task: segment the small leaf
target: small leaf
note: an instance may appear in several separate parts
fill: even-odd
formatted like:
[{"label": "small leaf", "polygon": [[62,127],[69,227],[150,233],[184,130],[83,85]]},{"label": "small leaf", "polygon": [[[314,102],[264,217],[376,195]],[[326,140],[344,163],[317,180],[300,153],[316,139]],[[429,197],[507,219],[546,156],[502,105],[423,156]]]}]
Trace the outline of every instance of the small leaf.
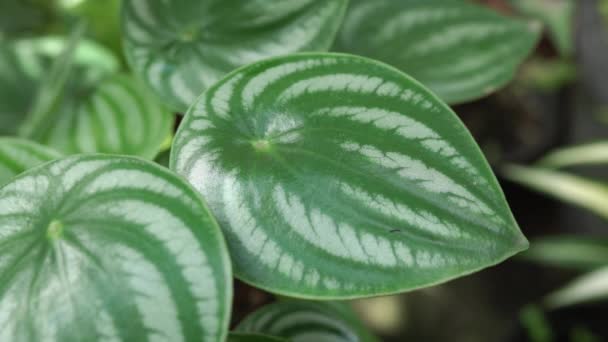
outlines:
[{"label": "small leaf", "polygon": [[564,287],[548,295],[544,302],[553,309],[561,307],[603,300],[608,300],[608,266],[595,271],[582,275]]},{"label": "small leaf", "polygon": [[352,0],[336,42],[334,49],[369,57],[386,62],[406,72],[424,84],[448,103],[460,103],[484,96],[503,86],[512,79],[518,66],[533,48],[538,38],[537,28],[521,21],[505,17],[488,9],[460,0],[378,0],[374,1]]},{"label": "small leaf", "polygon": [[563,172],[547,169],[514,165],[508,165],[503,168],[503,174],[506,178],[535,190],[543,193],[562,201],[582,207],[604,218],[608,219],[608,185]]},{"label": "small leaf", "polygon": [[199,94],[226,74],[237,67],[269,57],[304,51],[325,51],[331,46],[347,6],[347,0],[288,0],[276,1],[256,0],[252,1],[228,0],[186,0],[182,1],[134,0],[124,2],[122,22],[126,56],[132,67],[159,95],[174,110],[184,112]]},{"label": "small leaf", "polygon": [[541,20],[547,26],[550,36],[560,53],[564,56],[571,56],[574,48],[574,16],[576,8],[576,0],[537,0],[533,1],[527,0],[510,0],[510,3],[523,14]]},{"label": "small leaf", "polygon": [[232,291],[230,264],[223,238],[215,221],[196,192],[178,177],[161,167],[136,158],[101,155],[85,155],[61,159],[27,171],[0,189],[0,316],[2,320],[1,341],[94,341],[98,340],[149,341],[164,339],[172,341],[221,341],[226,337]]},{"label": "small leaf", "polygon": [[590,237],[566,236],[554,236],[536,240],[531,244],[531,248],[519,256],[526,260],[544,265],[548,265],[560,267],[564,267],[582,270],[588,270],[598,268],[602,266],[608,265],[608,239],[604,238]]},{"label": "small leaf", "polygon": [[266,335],[258,334],[247,334],[231,332],[228,336],[227,342],[287,342],[288,340],[276,337]]},{"label": "small leaf", "polygon": [[386,65],[360,57],[336,54],[301,54],[263,61],[235,71],[205,92],[187,113],[176,135],[171,156],[171,168],[184,176],[205,196],[227,237],[237,276],[261,288],[289,296],[323,299],[361,297],[400,292],[435,284],[493,265],[526,248],[527,242],[515,223],[494,175],[469,133],[450,109],[416,81]]},{"label": "small leaf", "polygon": [[130,76],[117,74],[102,81],[88,93],[83,94],[78,97],[68,98],[64,100],[60,111],[36,139],[68,154],[88,152],[135,155],[149,159],[153,159],[159,151],[163,143],[171,133],[173,125],[173,117],[160,105],[149,91],[141,84]]},{"label": "small leaf", "polygon": [[260,333],[283,337],[293,341],[308,342],[353,342],[376,341],[359,335],[357,331],[359,327],[354,327],[350,321],[341,317],[340,311],[335,309],[330,303],[298,301],[291,300],[273,303],[258,310],[248,316],[236,327],[236,331],[248,333]]},{"label": "small leaf", "polygon": [[557,150],[547,155],[538,162],[540,166],[558,168],[581,165],[608,164],[608,141],[599,141],[597,142],[563,148]]},{"label": "small leaf", "polygon": [[[0,48],[0,134],[14,135],[30,110],[32,106],[42,80],[48,72],[53,61],[60,56],[67,43],[66,39],[58,37],[44,37],[40,38],[24,39],[2,44]],[[74,61],[76,72],[79,76],[79,88],[84,88],[96,83],[105,76],[116,71],[119,65],[117,60],[112,54],[102,47],[91,41],[81,40],[74,52]]]},{"label": "small leaf", "polygon": [[0,187],[22,172],[51,160],[62,157],[60,153],[56,151],[39,144],[23,139],[4,137],[0,137]]}]

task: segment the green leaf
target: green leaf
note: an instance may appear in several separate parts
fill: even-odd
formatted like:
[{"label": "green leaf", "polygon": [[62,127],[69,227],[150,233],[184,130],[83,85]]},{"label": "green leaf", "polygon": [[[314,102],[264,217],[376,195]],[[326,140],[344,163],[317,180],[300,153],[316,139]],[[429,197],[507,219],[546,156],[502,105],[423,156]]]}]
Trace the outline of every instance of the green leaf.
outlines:
[{"label": "green leaf", "polygon": [[346,9],[347,0],[287,0],[277,1],[255,0],[251,1],[229,0],[189,0],[181,1],[135,0],[124,2],[122,21],[125,51],[132,68],[151,86],[172,109],[183,112],[195,100],[198,95],[236,67],[270,57],[302,51],[325,51],[331,46]]},{"label": "green leaf", "polygon": [[260,333],[283,337],[293,341],[308,342],[358,342],[371,341],[364,336],[359,335],[357,331],[359,328],[355,326],[348,320],[343,318],[340,313],[331,303],[298,301],[291,300],[274,303],[259,309],[245,318],[235,329],[247,333]]},{"label": "green leaf", "polygon": [[562,201],[582,207],[604,218],[608,219],[608,185],[563,172],[547,169],[514,165],[508,165],[503,168],[503,174],[506,178],[535,190],[543,193]]},{"label": "green leaf", "polygon": [[435,284],[493,265],[526,248],[527,242],[514,221],[491,169],[462,123],[448,107],[413,79],[386,65],[360,57],[336,54],[300,54],[263,61],[235,71],[205,92],[187,113],[175,137],[171,158],[171,168],[184,176],[205,196],[227,237],[237,276],[258,287],[289,296],[324,299],[361,297],[401,292]]},{"label": "green leaf", "polygon": [[94,341],[98,340],[145,341],[164,339],[171,341],[222,341],[226,336],[232,295],[231,272],[228,254],[219,227],[196,192],[180,178],[160,166],[136,158],[101,155],[81,155],[58,160],[25,172],[0,190],[0,314],[2,325],[0,341]]},{"label": "green leaf", "polygon": [[555,236],[553,237],[547,237],[533,241],[530,249],[520,255],[521,258],[540,264],[584,270],[588,270],[598,268],[602,266],[608,265],[608,239],[592,237],[564,236]]},{"label": "green leaf", "polygon": [[19,174],[29,169],[51,160],[62,157],[59,152],[33,142],[23,139],[4,137],[0,137],[0,187]]},{"label": "green leaf", "polygon": [[557,168],[581,165],[608,164],[608,141],[600,141],[591,143],[559,149],[550,153],[540,160],[538,164],[545,167],[550,167]]},{"label": "green leaf", "polygon": [[541,20],[547,27],[551,38],[562,56],[571,56],[574,49],[574,16],[576,8],[576,1],[572,0],[510,0],[510,2],[517,10],[526,15]]},{"label": "green leaf", "polygon": [[227,342],[287,342],[288,340],[276,337],[266,335],[258,334],[247,334],[231,332],[228,336]]},{"label": "green leaf", "polygon": [[54,113],[54,120],[45,121],[46,126],[42,126],[35,138],[40,141],[68,154],[73,154],[85,152],[97,152],[117,154],[137,155],[149,159],[153,159],[159,151],[163,143],[171,133],[173,125],[173,117],[160,105],[149,91],[141,84],[130,76],[118,74],[107,78],[89,91],[76,97],[64,98],[61,107]]},{"label": "green leaf", "polygon": [[592,272],[590,272],[581,276],[562,288],[548,295],[545,300],[546,305],[554,309],[556,308],[590,302],[604,300],[608,300],[608,267],[604,267]]},{"label": "green leaf", "polygon": [[503,16],[483,7],[459,0],[378,0],[374,1],[352,0],[343,25],[337,39],[334,49],[369,57],[386,62],[406,72],[428,87],[448,103],[460,103],[484,96],[503,86],[512,79],[518,66],[533,48],[538,38],[537,26]]},{"label": "green leaf", "polygon": [[[48,72],[53,61],[60,56],[67,43],[66,39],[58,37],[42,37],[44,38],[23,39],[0,45],[0,135],[15,134],[32,106],[42,80]],[[91,41],[81,40],[74,52],[74,61],[76,72],[79,76],[79,87],[83,88],[96,83],[102,78],[118,69],[119,64],[115,57],[102,47]]]}]

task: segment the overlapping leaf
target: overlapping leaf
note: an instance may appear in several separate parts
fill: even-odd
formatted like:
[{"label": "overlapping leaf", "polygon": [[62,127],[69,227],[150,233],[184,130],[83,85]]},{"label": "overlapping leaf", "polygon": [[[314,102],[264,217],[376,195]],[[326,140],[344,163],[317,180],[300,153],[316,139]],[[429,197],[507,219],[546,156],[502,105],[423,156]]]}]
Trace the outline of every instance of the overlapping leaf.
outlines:
[{"label": "overlapping leaf", "polygon": [[0,187],[22,172],[48,161],[61,157],[61,153],[46,147],[24,139],[0,137]]},{"label": "overlapping leaf", "polygon": [[483,96],[505,85],[512,77],[517,67],[530,52],[537,39],[537,28],[524,22],[505,17],[488,9],[463,0],[374,0],[352,0],[343,25],[335,45],[336,50],[367,56],[386,62],[406,72],[427,86],[448,103],[462,102]]},{"label": "overlapping leaf", "polygon": [[434,284],[492,265],[525,248],[528,243],[517,227],[492,172],[468,132],[450,109],[416,81],[394,69],[378,62],[354,56],[334,54],[301,54],[264,61],[238,70],[211,87],[189,110],[175,137],[170,166],[184,176],[205,196],[226,234],[238,277],[257,286],[286,295],[317,298],[358,297],[400,292]]},{"label": "overlapping leaf", "polygon": [[228,337],[227,342],[287,342],[288,340],[272,336],[265,335],[261,334],[254,334],[234,333],[230,333]]},{"label": "overlapping leaf", "polygon": [[347,0],[284,0],[280,1],[200,0],[171,1],[151,0],[124,1],[123,16],[123,27],[127,57],[135,71],[175,110],[184,111],[200,93],[234,68],[268,57],[303,51],[323,51],[329,48],[340,25],[347,4]]},{"label": "overlapping leaf", "polygon": [[236,331],[248,333],[259,333],[283,337],[292,341],[307,342],[353,342],[376,341],[372,338],[358,333],[358,327],[354,326],[349,320],[341,317],[339,310],[335,309],[331,303],[296,301],[283,301],[268,305],[247,316],[237,327]]},{"label": "overlapping leaf", "polygon": [[229,259],[220,229],[196,192],[182,180],[165,169],[140,159],[103,155],[89,155],[60,159],[28,171],[0,189],[0,326],[0,341],[159,341],[222,341],[226,336],[232,291]]},{"label": "overlapping leaf", "polygon": [[[31,108],[42,80],[49,71],[54,59],[58,57],[66,46],[67,40],[59,37],[45,37],[19,40],[4,44],[0,48],[0,134],[15,134]],[[106,75],[115,72],[118,68],[118,62],[113,55],[100,46],[90,41],[80,41],[74,53],[73,60],[78,78],[78,87],[85,88],[97,82]]]}]

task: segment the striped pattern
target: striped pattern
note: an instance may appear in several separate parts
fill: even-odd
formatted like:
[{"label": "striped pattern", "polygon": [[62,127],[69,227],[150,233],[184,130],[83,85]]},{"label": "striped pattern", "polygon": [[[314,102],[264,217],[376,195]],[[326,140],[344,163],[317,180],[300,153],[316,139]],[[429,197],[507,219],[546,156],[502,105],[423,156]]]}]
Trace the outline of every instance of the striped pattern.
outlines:
[{"label": "striped pattern", "polygon": [[249,315],[236,327],[236,331],[250,333],[259,333],[283,337],[294,342],[355,342],[370,341],[358,335],[355,328],[351,326],[348,320],[342,318],[339,312],[332,307],[330,303],[297,301],[287,301],[270,304]]},{"label": "striped pattern", "polygon": [[162,167],[135,158],[100,155],[88,155],[61,159],[26,172],[0,190],[0,326],[0,341],[222,341],[226,336],[232,292],[229,258],[220,230],[198,195],[183,181]]},{"label": "striped pattern", "polygon": [[8,182],[17,175],[29,169],[51,160],[61,157],[60,153],[44,146],[27,140],[15,138],[0,137],[0,187]]},{"label": "striped pattern", "polygon": [[264,289],[283,294],[314,298],[346,298],[401,292],[447,280],[496,263],[526,247],[527,243],[514,222],[500,189],[487,163],[467,131],[450,109],[414,80],[385,65],[355,56],[332,54],[301,54],[264,61],[236,71],[213,86],[188,111],[175,137],[171,158],[171,168],[186,177],[206,198],[226,234],[237,276]]},{"label": "striped pattern", "polygon": [[491,93],[511,80],[518,66],[534,47],[538,37],[538,27],[502,16],[492,11],[463,0],[378,0],[374,1],[352,0],[343,25],[334,46],[335,50],[366,56],[386,62],[406,72],[424,84],[448,103],[456,103],[471,100]]},{"label": "striped pattern", "polygon": [[124,2],[122,26],[125,38],[125,52],[132,67],[173,109],[184,112],[197,96],[224,75],[237,67],[269,57],[287,54],[299,51],[326,51],[332,43],[346,9],[347,0],[288,0],[276,1],[256,0],[252,1],[232,0],[133,0]]},{"label": "striped pattern", "polygon": [[99,153],[121,154],[141,156],[147,159],[153,159],[159,151],[162,144],[171,133],[173,126],[173,118],[157,101],[144,86],[129,76],[121,75],[115,75],[106,79],[98,85],[87,95],[71,98],[64,98],[62,106],[54,121],[39,140],[67,154],[101,152]]},{"label": "striped pattern", "polygon": [[[49,71],[52,60],[60,55],[67,42],[65,38],[53,37],[42,37],[44,38],[25,39],[4,43],[0,47],[0,134],[15,134],[20,124],[33,103],[41,81]],[[109,73],[117,70],[119,66],[118,60],[104,48],[91,41],[83,40],[79,44],[74,54],[74,62],[80,74],[81,86],[90,85]]]}]

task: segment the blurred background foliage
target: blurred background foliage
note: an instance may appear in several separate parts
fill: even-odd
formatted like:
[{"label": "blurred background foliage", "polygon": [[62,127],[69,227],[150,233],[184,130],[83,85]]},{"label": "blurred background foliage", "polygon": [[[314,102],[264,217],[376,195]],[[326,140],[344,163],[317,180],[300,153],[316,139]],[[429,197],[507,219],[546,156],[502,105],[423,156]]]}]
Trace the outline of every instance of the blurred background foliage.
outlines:
[{"label": "blurred background foliage", "polygon": [[[438,286],[398,296],[361,300],[351,303],[357,313],[386,341],[568,341],[579,342],[608,340],[608,205],[608,85],[608,0],[484,0],[479,2],[507,15],[523,17],[543,24],[544,34],[535,52],[521,68],[516,80],[500,91],[483,99],[454,107],[479,143],[498,174],[509,202],[523,231],[531,241],[531,249],[519,257],[482,272]],[[67,36],[81,19],[87,24],[86,37],[104,45],[122,59],[119,19],[120,0],[0,0],[0,42],[2,46],[21,39],[50,35]],[[238,282],[235,286],[234,323],[259,306],[275,300],[271,295]],[[168,158],[165,152],[156,159],[162,164]],[[123,58],[122,69],[127,70]]]}]

